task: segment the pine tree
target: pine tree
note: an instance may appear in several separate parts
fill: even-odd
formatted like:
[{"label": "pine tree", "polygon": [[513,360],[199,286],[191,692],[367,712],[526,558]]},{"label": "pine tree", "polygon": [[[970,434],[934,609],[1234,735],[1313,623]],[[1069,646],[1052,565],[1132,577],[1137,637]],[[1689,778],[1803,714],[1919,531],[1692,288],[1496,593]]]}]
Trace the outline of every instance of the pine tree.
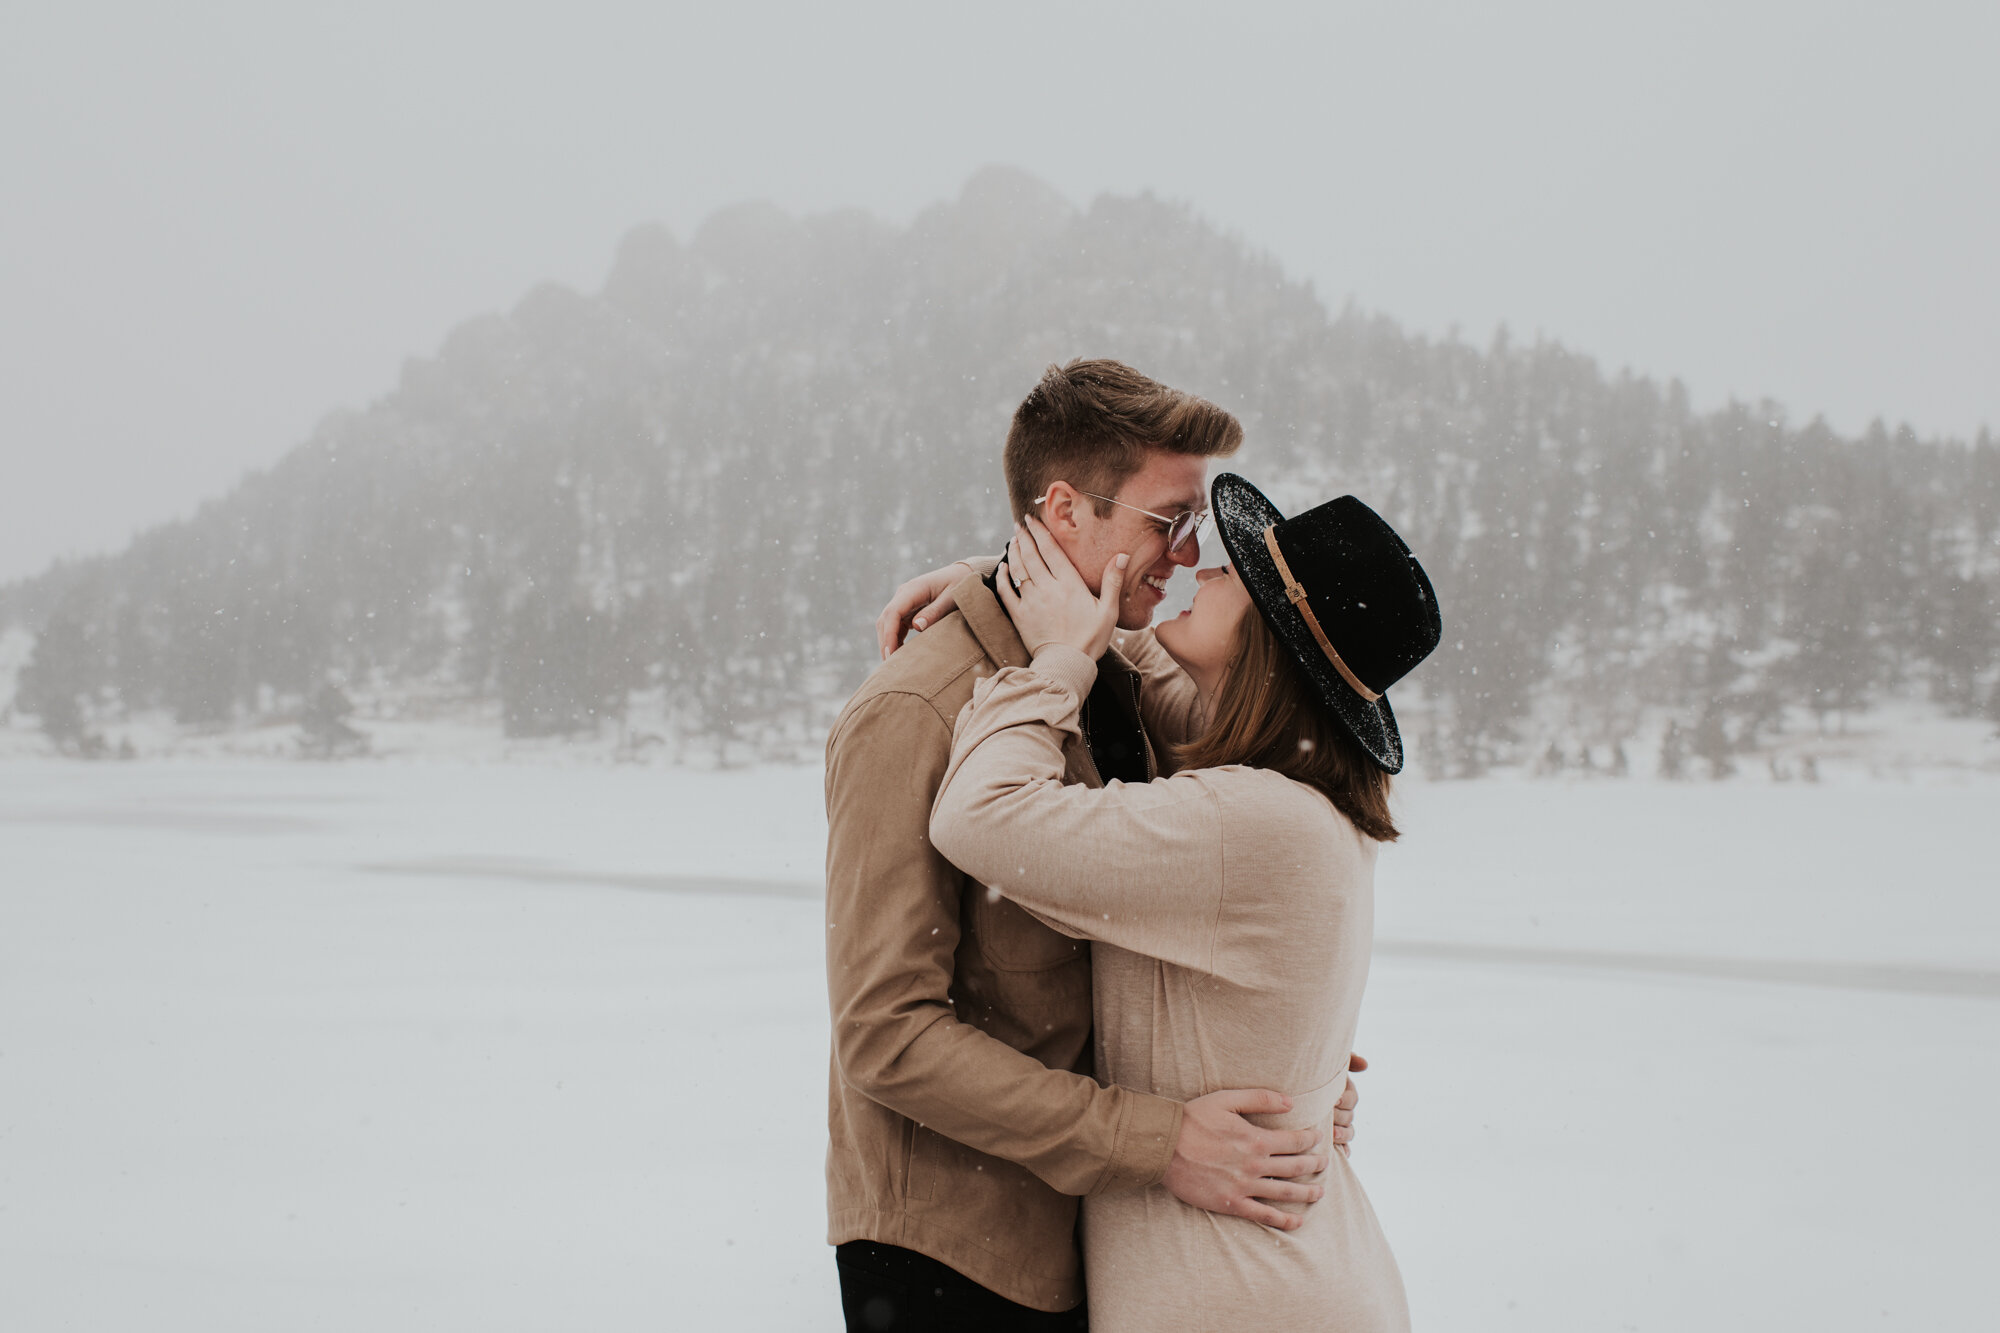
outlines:
[{"label": "pine tree", "polygon": [[1686,742],[1685,736],[1677,721],[1669,719],[1663,733],[1659,758],[1658,771],[1660,777],[1671,780],[1678,780],[1685,776]]},{"label": "pine tree", "polygon": [[1734,774],[1736,770],[1732,757],[1733,748],[1728,737],[1721,707],[1712,704],[1703,711],[1696,724],[1691,746],[1692,754],[1708,763],[1711,780],[1720,780]]},{"label": "pine tree", "polygon": [[41,731],[65,753],[80,753],[89,748],[92,737],[79,697],[92,668],[93,654],[84,625],[69,614],[59,611],[46,623],[17,679],[15,707],[37,717]]},{"label": "pine tree", "polygon": [[327,759],[365,754],[370,747],[370,738],[349,723],[355,707],[346,692],[330,679],[316,688],[301,714],[299,745],[300,753],[308,758]]}]

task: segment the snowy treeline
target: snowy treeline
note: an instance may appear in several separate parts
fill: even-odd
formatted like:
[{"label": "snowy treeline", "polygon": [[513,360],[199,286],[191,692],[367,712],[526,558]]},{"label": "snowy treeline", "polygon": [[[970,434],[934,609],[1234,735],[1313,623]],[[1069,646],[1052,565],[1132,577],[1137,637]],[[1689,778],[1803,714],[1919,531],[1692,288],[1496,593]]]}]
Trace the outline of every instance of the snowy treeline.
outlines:
[{"label": "snowy treeline", "polygon": [[1448,612],[1446,646],[1403,708],[1448,770],[1473,771],[1518,749],[1529,710],[1563,709],[1571,733],[1606,746],[1630,735],[1642,708],[1673,709],[1691,744],[1717,751],[1748,743],[1789,704],[1838,713],[1888,690],[1922,690],[1956,711],[2000,713],[2000,448],[1873,430],[1854,439],[1767,404],[1696,414],[1680,387],[1605,372],[1552,343],[1428,341],[1354,309],[1337,312],[1240,241],[1155,198],[1102,198],[1080,213],[1035,180],[992,169],[902,230],[854,212],[798,219],[761,204],[718,213],[686,245],[652,225],[627,236],[601,293],[539,288],[509,313],[470,320],[371,408],[334,416],[270,471],[111,558],[70,564],[0,593],[0,616],[39,635],[14,701],[56,735],[86,745],[94,719],[156,707],[197,725],[288,713],[339,738],[345,685],[398,689],[432,700],[497,699],[512,735],[553,734],[597,726],[646,692],[684,740],[761,742],[808,737],[874,661],[871,616],[899,579],[950,556],[999,549],[1008,521],[997,458],[1011,410],[1049,361],[1106,354],[1223,403],[1243,417],[1250,443],[1234,463],[1291,507],[1353,490],[1385,513],[1426,561]]}]

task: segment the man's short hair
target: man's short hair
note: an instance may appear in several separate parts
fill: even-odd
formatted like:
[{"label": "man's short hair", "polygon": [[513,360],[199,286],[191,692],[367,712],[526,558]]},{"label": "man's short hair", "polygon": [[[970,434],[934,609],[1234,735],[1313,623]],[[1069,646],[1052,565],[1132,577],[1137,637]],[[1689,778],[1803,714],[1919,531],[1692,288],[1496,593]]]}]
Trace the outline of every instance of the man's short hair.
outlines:
[{"label": "man's short hair", "polygon": [[[1063,366],[1050,365],[1015,412],[1003,453],[1004,474],[1015,518],[1027,513],[1049,485],[1059,480],[1096,495],[1116,496],[1124,481],[1143,467],[1149,448],[1202,458],[1232,455],[1242,443],[1242,427],[1232,414],[1200,397],[1170,388],[1117,361],[1106,359],[1076,359]],[[1109,514],[1110,506],[1094,500],[1093,508],[1100,517]]]}]

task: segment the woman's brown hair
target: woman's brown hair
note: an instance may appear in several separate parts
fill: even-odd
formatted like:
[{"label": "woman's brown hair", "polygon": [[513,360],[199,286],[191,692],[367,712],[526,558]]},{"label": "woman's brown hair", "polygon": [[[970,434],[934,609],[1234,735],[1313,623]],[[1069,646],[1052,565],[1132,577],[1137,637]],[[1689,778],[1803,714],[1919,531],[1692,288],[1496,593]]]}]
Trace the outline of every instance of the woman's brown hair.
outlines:
[{"label": "woman's brown hair", "polygon": [[1213,701],[1209,724],[1197,739],[1173,751],[1182,770],[1238,764],[1273,770],[1317,789],[1365,835],[1379,842],[1393,842],[1400,836],[1388,810],[1391,779],[1326,710],[1294,661],[1253,607],[1246,610],[1240,644]]}]

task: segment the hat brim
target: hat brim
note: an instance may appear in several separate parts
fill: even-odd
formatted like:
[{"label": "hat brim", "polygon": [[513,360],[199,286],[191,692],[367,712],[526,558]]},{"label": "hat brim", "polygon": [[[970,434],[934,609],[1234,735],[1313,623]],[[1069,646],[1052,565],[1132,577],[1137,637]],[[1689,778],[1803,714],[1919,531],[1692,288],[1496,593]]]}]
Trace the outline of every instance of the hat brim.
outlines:
[{"label": "hat brim", "polygon": [[1318,691],[1330,714],[1346,729],[1380,768],[1393,775],[1403,770],[1404,754],[1396,719],[1386,695],[1371,703],[1353,690],[1329,662],[1300,613],[1285,595],[1284,585],[1263,539],[1265,528],[1283,522],[1285,516],[1252,484],[1231,472],[1217,475],[1211,486],[1211,509],[1219,532],[1236,571],[1266,623]]}]

